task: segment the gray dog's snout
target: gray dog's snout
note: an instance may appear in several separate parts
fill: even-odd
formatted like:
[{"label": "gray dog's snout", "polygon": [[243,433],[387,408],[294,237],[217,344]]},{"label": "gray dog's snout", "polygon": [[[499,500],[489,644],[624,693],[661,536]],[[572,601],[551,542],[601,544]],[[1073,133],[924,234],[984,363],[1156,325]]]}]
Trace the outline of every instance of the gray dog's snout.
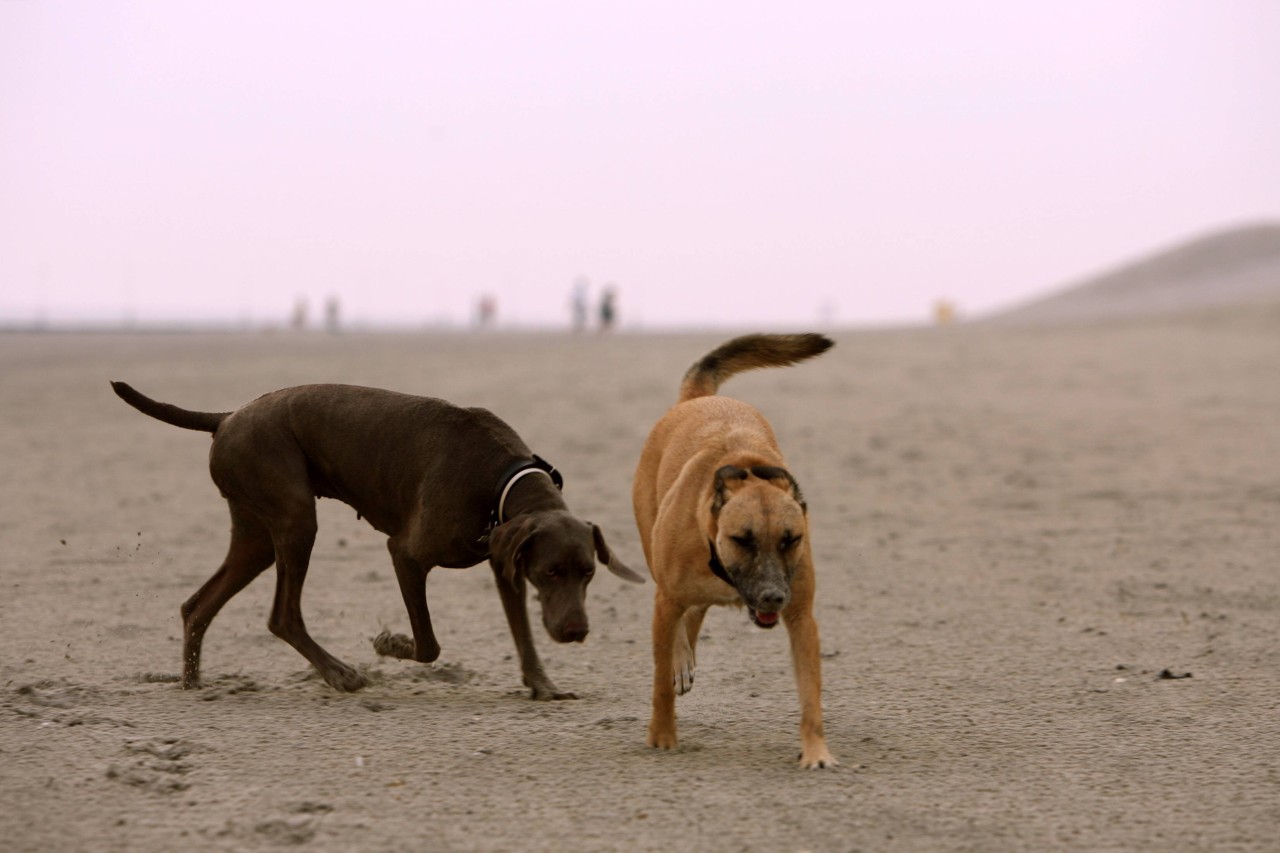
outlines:
[{"label": "gray dog's snout", "polygon": [[572,624],[564,627],[561,633],[562,642],[583,642],[590,631],[586,624]]}]

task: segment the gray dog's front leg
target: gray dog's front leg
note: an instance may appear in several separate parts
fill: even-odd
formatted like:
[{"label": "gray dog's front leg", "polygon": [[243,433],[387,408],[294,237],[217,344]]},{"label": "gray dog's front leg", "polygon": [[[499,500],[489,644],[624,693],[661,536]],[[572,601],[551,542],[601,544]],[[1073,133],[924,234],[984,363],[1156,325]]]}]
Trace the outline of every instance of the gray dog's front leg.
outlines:
[{"label": "gray dog's front leg", "polygon": [[413,638],[384,631],[373,640],[375,650],[379,655],[414,660],[426,663],[435,661],[440,655],[440,647],[434,635],[425,594],[426,576],[430,568],[402,552],[397,546],[396,539],[388,541],[388,547],[410,621]]},{"label": "gray dog's front leg", "polygon": [[524,684],[531,689],[531,698],[538,701],[576,699],[576,694],[560,691],[545,673],[533,642],[526,605],[526,581],[519,573],[511,582],[506,581],[501,572],[494,567],[495,579],[503,606],[518,652]]}]

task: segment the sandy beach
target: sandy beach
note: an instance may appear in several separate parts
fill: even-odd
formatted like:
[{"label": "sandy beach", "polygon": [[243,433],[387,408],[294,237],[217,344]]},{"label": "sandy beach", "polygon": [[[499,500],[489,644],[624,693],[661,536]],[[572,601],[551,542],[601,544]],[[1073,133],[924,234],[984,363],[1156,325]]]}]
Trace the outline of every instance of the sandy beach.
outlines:
[{"label": "sandy beach", "polygon": [[569,507],[601,526],[624,561],[645,570],[629,502],[631,476],[648,427],[672,404],[684,368],[733,332],[669,335],[0,334],[0,537],[0,845],[12,851],[327,850],[1090,850],[1276,850],[1280,801],[1280,309],[1252,307],[1161,319],[1025,328],[1013,325],[836,333],[834,350],[805,365],[738,376],[721,391],[756,404],[770,419],[809,502],[818,577],[828,743],[842,765],[816,773],[797,769],[799,711],[783,632],[755,629],[742,610],[712,610],[703,628],[696,689],[678,702],[682,747],[672,754],[647,750],[652,584],[634,587],[600,571],[588,595],[592,632],[585,645],[559,646],[536,634],[549,674],[578,701],[538,703],[527,700],[489,568],[433,571],[427,591],[443,654],[432,666],[378,658],[369,640],[382,630],[409,627],[382,536],[334,501],[321,501],[319,534],[302,608],[320,643],[373,678],[360,693],[336,693],[266,627],[274,573],[259,579],[222,610],[204,642],[205,688],[181,690],[179,604],[216,570],[227,544],[227,510],[206,472],[208,437],[150,421],[112,395],[109,378],[183,407],[223,412],[279,387],[320,381],[369,385],[491,408],[564,473]]}]

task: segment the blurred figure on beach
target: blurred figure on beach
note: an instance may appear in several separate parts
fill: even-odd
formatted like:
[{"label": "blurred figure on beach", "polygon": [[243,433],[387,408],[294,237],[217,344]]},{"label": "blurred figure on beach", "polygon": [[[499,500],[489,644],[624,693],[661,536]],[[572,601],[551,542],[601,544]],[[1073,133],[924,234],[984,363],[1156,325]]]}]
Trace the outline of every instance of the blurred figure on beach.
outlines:
[{"label": "blurred figure on beach", "polygon": [[951,325],[956,320],[956,309],[954,303],[947,299],[938,299],[934,305],[934,315],[935,325],[942,327]]},{"label": "blurred figure on beach", "polygon": [[588,316],[588,294],[589,280],[584,276],[578,276],[573,283],[570,300],[571,314],[571,328],[574,333],[581,333],[586,329]]},{"label": "blurred figure on beach", "polygon": [[600,333],[606,333],[611,331],[616,321],[616,288],[611,284],[605,286],[601,298],[599,311]]},{"label": "blurred figure on beach", "polygon": [[305,297],[298,297],[295,302],[293,311],[290,320],[290,328],[296,332],[305,330],[307,325],[308,309],[307,301]]},{"label": "blurred figure on beach", "polygon": [[483,330],[492,327],[496,320],[497,306],[496,300],[491,294],[483,294],[477,302],[476,321],[477,327]]},{"label": "blurred figure on beach", "polygon": [[330,296],[326,301],[325,306],[325,320],[326,330],[331,334],[337,334],[340,330],[340,303],[338,297],[334,296]]}]

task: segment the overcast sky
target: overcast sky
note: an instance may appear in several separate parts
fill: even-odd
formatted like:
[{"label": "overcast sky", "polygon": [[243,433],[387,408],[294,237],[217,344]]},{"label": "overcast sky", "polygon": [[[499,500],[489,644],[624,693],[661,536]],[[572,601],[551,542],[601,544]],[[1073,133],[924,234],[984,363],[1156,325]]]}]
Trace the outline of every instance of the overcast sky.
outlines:
[{"label": "overcast sky", "polygon": [[576,3],[66,2],[0,1],[0,323],[174,320],[284,322],[298,299],[309,299],[313,319],[324,299],[337,296],[347,320],[407,324],[467,321],[480,294],[493,294],[503,323],[565,323],[572,279],[617,283],[622,324],[786,327],[926,320],[935,299],[947,296],[969,315],[1021,300],[1182,238],[1280,214],[1280,2],[1090,2]]}]

